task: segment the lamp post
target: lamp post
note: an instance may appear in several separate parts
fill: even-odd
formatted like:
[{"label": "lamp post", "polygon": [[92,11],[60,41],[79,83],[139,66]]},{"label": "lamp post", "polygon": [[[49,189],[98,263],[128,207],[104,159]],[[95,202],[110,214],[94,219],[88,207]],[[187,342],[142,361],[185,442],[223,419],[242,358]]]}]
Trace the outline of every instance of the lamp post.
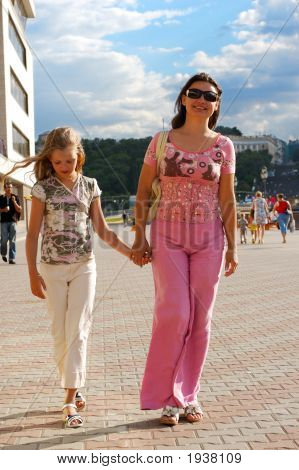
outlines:
[{"label": "lamp post", "polygon": [[237,184],[238,186],[238,180],[236,175],[234,175],[234,189],[236,194]]},{"label": "lamp post", "polygon": [[266,166],[263,166],[261,169],[260,175],[262,182],[263,180],[264,186],[264,197],[266,197],[266,186],[268,175],[268,171]]}]

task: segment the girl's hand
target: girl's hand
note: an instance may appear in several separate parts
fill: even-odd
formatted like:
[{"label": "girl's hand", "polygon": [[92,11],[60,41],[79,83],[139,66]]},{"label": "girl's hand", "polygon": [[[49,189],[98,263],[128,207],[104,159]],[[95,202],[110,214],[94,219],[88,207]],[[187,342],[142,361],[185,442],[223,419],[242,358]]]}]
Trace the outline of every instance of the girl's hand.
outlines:
[{"label": "girl's hand", "polygon": [[38,273],[34,273],[30,274],[30,281],[31,291],[33,295],[39,298],[44,299],[46,298],[45,293],[46,289],[46,285],[43,279],[39,273],[37,272]]},{"label": "girl's hand", "polygon": [[231,275],[235,272],[238,265],[238,261],[237,250],[235,249],[228,249],[225,256],[225,277],[227,277]]},{"label": "girl's hand", "polygon": [[135,241],[132,247],[131,254],[131,259],[134,263],[135,264],[141,267],[151,261],[151,249],[145,237],[142,238],[136,237]]}]

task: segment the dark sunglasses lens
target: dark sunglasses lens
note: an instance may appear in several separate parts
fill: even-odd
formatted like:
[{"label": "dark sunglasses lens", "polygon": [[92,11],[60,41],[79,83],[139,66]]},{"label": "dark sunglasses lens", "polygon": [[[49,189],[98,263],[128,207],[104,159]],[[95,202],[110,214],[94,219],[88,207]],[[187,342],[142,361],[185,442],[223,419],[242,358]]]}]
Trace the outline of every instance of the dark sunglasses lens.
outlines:
[{"label": "dark sunglasses lens", "polygon": [[204,93],[204,97],[207,101],[211,102],[215,102],[217,99],[217,95],[215,93],[211,92],[206,92]]},{"label": "dark sunglasses lens", "polygon": [[197,99],[201,97],[202,96],[202,92],[200,90],[196,89],[189,89],[187,92],[187,96],[191,99]]},{"label": "dark sunglasses lens", "polygon": [[202,94],[204,97],[204,99],[210,102],[215,102],[217,99],[217,94],[211,91],[207,91],[205,92],[198,89],[189,89],[188,91],[187,89],[186,95],[191,99],[197,99],[201,98]]}]

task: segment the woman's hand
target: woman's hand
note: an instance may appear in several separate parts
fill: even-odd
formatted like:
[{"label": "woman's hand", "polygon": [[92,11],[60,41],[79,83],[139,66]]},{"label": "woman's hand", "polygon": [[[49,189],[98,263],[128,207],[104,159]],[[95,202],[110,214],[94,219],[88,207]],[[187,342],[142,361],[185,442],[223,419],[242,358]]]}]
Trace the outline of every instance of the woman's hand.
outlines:
[{"label": "woman's hand", "polygon": [[225,277],[227,277],[231,275],[235,272],[238,265],[238,259],[237,252],[236,248],[232,249],[228,249],[225,256]]},{"label": "woman's hand", "polygon": [[131,254],[131,259],[134,263],[135,264],[141,267],[147,264],[151,261],[151,249],[147,240],[144,235],[142,238],[138,237],[135,238],[135,241],[132,247]]},{"label": "woman's hand", "polygon": [[35,273],[30,273],[30,282],[31,290],[33,295],[39,298],[44,299],[46,298],[45,293],[46,289],[46,285],[41,275],[37,272]]}]

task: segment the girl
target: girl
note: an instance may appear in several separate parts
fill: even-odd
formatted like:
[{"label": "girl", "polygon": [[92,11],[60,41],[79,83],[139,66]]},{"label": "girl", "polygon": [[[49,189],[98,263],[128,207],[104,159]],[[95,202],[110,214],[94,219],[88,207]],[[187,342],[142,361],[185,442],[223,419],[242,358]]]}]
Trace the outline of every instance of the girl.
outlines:
[{"label": "girl", "polygon": [[225,231],[227,242],[225,261],[225,275],[230,276],[237,268],[236,237],[236,206],[234,192],[235,153],[232,142],[227,138],[213,131],[220,111],[221,88],[208,74],[202,73],[190,78],[180,92],[176,102],[177,113],[172,122],[172,129],[169,133],[162,160],[157,171],[156,146],[159,134],[154,137],[147,150],[139,181],[136,203],[136,236],[132,251],[133,261],[141,266],[144,254],[151,251],[145,235],[145,229],[152,183],[156,177],[160,177],[161,197],[155,220],[151,227],[152,262],[155,285],[155,306],[152,336],[141,391],[141,409],[163,409],[160,423],[170,425],[178,424],[179,409],[183,407],[187,421],[192,423],[201,419],[204,414],[196,398],[200,388],[200,380],[208,349],[212,313],[222,266]]},{"label": "girl", "polygon": [[[57,128],[50,132],[40,154],[21,163],[16,164],[12,171],[21,166],[25,167],[34,162],[34,171],[37,182],[32,189],[32,203],[29,226],[26,242],[26,251],[32,294],[42,299],[46,298],[52,323],[51,331],[54,339],[55,357],[61,379],[61,385],[66,391],[65,402],[63,410],[65,425],[72,428],[82,426],[84,420],[77,412],[85,407],[86,401],[78,389],[84,386],[86,374],[86,359],[87,341],[91,324],[96,282],[96,268],[92,245],[92,237],[91,224],[100,238],[124,255],[130,258],[131,250],[107,225],[104,219],[100,202],[100,190],[95,179],[83,176],[82,169],[85,159],[84,151],[78,136],[72,128]],[[36,262],[39,234],[43,224],[40,272],[37,267]]]}]

